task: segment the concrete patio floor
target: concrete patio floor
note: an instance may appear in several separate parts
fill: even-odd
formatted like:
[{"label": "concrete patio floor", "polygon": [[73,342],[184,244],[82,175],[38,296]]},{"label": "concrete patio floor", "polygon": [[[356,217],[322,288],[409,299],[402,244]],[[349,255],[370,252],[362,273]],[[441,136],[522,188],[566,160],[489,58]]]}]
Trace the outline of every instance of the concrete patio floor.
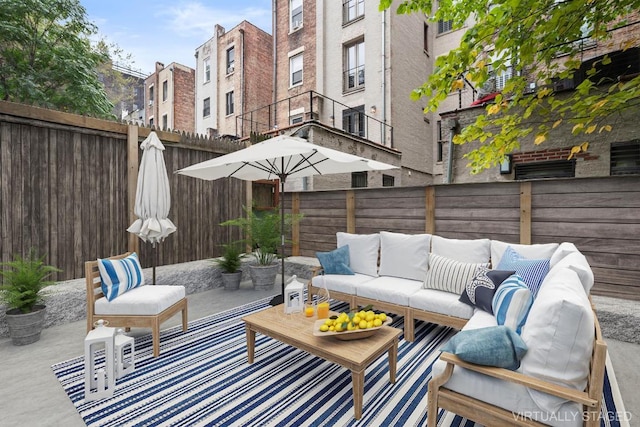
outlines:
[{"label": "concrete patio floor", "polygon": [[[6,427],[21,426],[37,427],[42,426],[80,427],[85,425],[51,370],[51,365],[83,354],[83,341],[86,334],[86,321],[78,321],[72,323],[51,327],[44,330],[40,341],[30,345],[21,347],[11,345],[10,339],[4,338],[0,339],[0,362],[2,366],[0,373],[0,426]],[[640,397],[637,392],[640,381],[640,346],[608,338],[606,340],[627,413],[631,415],[630,426],[640,425]],[[236,291],[226,291],[221,288],[189,295],[189,320],[193,320],[276,294],[279,290],[261,291],[252,290],[250,283],[243,283],[241,289]],[[180,316],[178,314],[162,325],[163,329],[180,324]],[[137,334],[149,332],[144,330],[133,330]],[[634,309],[640,303],[629,303]]]}]

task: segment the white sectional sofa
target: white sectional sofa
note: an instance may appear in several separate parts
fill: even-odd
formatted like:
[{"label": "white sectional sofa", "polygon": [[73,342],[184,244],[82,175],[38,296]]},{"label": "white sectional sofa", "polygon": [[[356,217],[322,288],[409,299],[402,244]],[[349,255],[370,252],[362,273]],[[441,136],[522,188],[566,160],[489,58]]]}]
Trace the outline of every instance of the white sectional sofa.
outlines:
[{"label": "white sectional sofa", "polygon": [[[338,263],[354,274],[316,274],[309,283],[310,295],[326,286],[332,298],[348,302],[353,307],[371,304],[377,309],[403,315],[405,340],[413,341],[415,321],[425,321],[461,329],[460,338],[477,335],[473,330],[489,327],[494,332],[503,324],[519,332],[516,342],[526,345],[526,353],[519,358],[517,370],[493,366],[489,363],[477,364],[445,351],[434,365],[432,381],[429,385],[429,426],[435,426],[438,406],[487,425],[555,425],[560,426],[597,425],[603,384],[606,350],[589,297],[594,278],[587,260],[572,243],[532,245],[521,245],[486,239],[468,240],[447,239],[436,235],[381,232],[367,235],[337,233],[337,248],[348,246],[348,260],[338,259]],[[502,269],[505,282],[486,285],[490,270],[499,270],[499,266],[516,267]],[[526,312],[515,306],[519,302],[528,307]],[[470,305],[469,298],[474,299],[478,306]],[[461,294],[465,295],[467,303],[461,301]]]}]

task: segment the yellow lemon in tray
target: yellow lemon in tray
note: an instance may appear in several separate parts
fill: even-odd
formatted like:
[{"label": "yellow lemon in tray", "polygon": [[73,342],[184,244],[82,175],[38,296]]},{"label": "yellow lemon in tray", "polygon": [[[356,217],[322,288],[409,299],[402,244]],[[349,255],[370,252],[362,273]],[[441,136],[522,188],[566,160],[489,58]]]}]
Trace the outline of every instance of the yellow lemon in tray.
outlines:
[{"label": "yellow lemon in tray", "polygon": [[380,318],[378,318],[373,320],[373,325],[374,327],[378,327],[382,325],[382,322]]},{"label": "yellow lemon in tray", "polygon": [[385,313],[380,313],[380,319],[383,323],[385,321],[387,317]]},{"label": "yellow lemon in tray", "polygon": [[329,326],[325,324],[324,324],[320,326],[320,330],[321,332],[325,332],[329,331]]},{"label": "yellow lemon in tray", "polygon": [[368,324],[366,320],[361,320],[358,325],[359,325],[360,330],[361,329],[366,329],[368,326]]}]

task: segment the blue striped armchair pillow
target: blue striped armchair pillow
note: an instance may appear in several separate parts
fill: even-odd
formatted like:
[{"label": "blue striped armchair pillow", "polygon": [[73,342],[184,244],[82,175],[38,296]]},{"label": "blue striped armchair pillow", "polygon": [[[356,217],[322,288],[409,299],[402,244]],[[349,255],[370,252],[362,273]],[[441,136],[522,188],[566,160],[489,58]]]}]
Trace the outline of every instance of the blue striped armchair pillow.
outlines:
[{"label": "blue striped armchair pillow", "polygon": [[101,282],[102,291],[109,302],[128,291],[144,284],[144,278],[139,260],[136,252],[132,254],[122,259],[117,260],[103,259],[98,259],[98,266]]}]

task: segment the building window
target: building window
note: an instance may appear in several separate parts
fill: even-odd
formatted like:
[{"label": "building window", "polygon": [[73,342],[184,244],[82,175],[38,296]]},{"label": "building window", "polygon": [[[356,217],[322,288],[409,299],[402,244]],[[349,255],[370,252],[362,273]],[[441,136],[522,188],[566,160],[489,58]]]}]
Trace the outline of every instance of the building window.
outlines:
[{"label": "building window", "polygon": [[290,125],[292,125],[299,124],[303,122],[303,114],[298,114],[296,115],[290,116]]},{"label": "building window", "polygon": [[152,84],[149,88],[149,106],[152,106],[154,101],[154,87]]},{"label": "building window", "polygon": [[364,0],[343,0],[343,23],[345,24],[358,18],[364,15]]},{"label": "building window", "polygon": [[349,91],[364,87],[365,81],[365,47],[364,40],[360,40],[356,42],[345,46],[344,70],[344,76],[343,83],[344,91]]},{"label": "building window", "polygon": [[351,134],[356,135],[361,137],[365,137],[365,122],[364,105],[360,106],[343,110],[343,130]]},{"label": "building window", "polygon": [[437,151],[436,160],[437,162],[441,162],[443,161],[443,157],[444,145],[446,142],[443,137],[442,124],[443,123],[439,120],[438,120],[436,126],[437,124]]},{"label": "building window", "polygon": [[235,92],[231,91],[226,93],[226,115],[230,115],[234,113],[234,93]]},{"label": "building window", "polygon": [[210,115],[210,98],[208,97],[203,100],[203,117],[206,117]]},{"label": "building window", "polygon": [[149,125],[150,127],[154,126],[154,119],[155,118],[151,117],[149,119]]},{"label": "building window", "polygon": [[438,34],[441,34],[447,32],[452,31],[453,22],[454,21],[450,20],[445,21],[441,20],[439,21],[438,22]]},{"label": "building window", "polygon": [[519,180],[570,177],[575,177],[575,160],[555,160],[553,161],[518,163],[515,164],[515,179]]},{"label": "building window", "polygon": [[368,176],[366,171],[362,172],[353,172],[351,176],[352,180],[352,188],[360,188],[367,187],[368,185]]},{"label": "building window", "polygon": [[610,175],[640,174],[640,140],[628,141],[630,142],[614,143],[611,144],[610,160]]},{"label": "building window", "polygon": [[382,186],[385,187],[393,187],[394,185],[394,177],[392,176],[383,174],[382,179]]},{"label": "building window", "polygon": [[302,26],[303,20],[303,0],[290,0],[290,30],[292,31],[296,30]]},{"label": "building window", "polygon": [[428,40],[428,27],[427,23],[424,23],[423,30],[423,46],[424,52],[428,52],[429,51],[428,48],[429,47]]},{"label": "building window", "polygon": [[302,83],[303,79],[303,54],[299,54],[290,58],[290,86],[294,86]]},{"label": "building window", "polygon": [[204,81],[205,83],[210,81],[211,77],[211,70],[210,59],[206,59],[203,61],[204,67],[204,77],[203,75]]},{"label": "building window", "polygon": [[168,95],[168,81],[166,80],[164,80],[162,85],[163,91],[163,101],[167,101]]},{"label": "building window", "polygon": [[162,130],[167,130],[168,128],[168,115],[166,114],[165,113],[162,117]]},{"label": "building window", "polygon": [[232,47],[226,50],[226,73],[229,74],[233,72],[235,67],[235,49],[236,48]]}]

